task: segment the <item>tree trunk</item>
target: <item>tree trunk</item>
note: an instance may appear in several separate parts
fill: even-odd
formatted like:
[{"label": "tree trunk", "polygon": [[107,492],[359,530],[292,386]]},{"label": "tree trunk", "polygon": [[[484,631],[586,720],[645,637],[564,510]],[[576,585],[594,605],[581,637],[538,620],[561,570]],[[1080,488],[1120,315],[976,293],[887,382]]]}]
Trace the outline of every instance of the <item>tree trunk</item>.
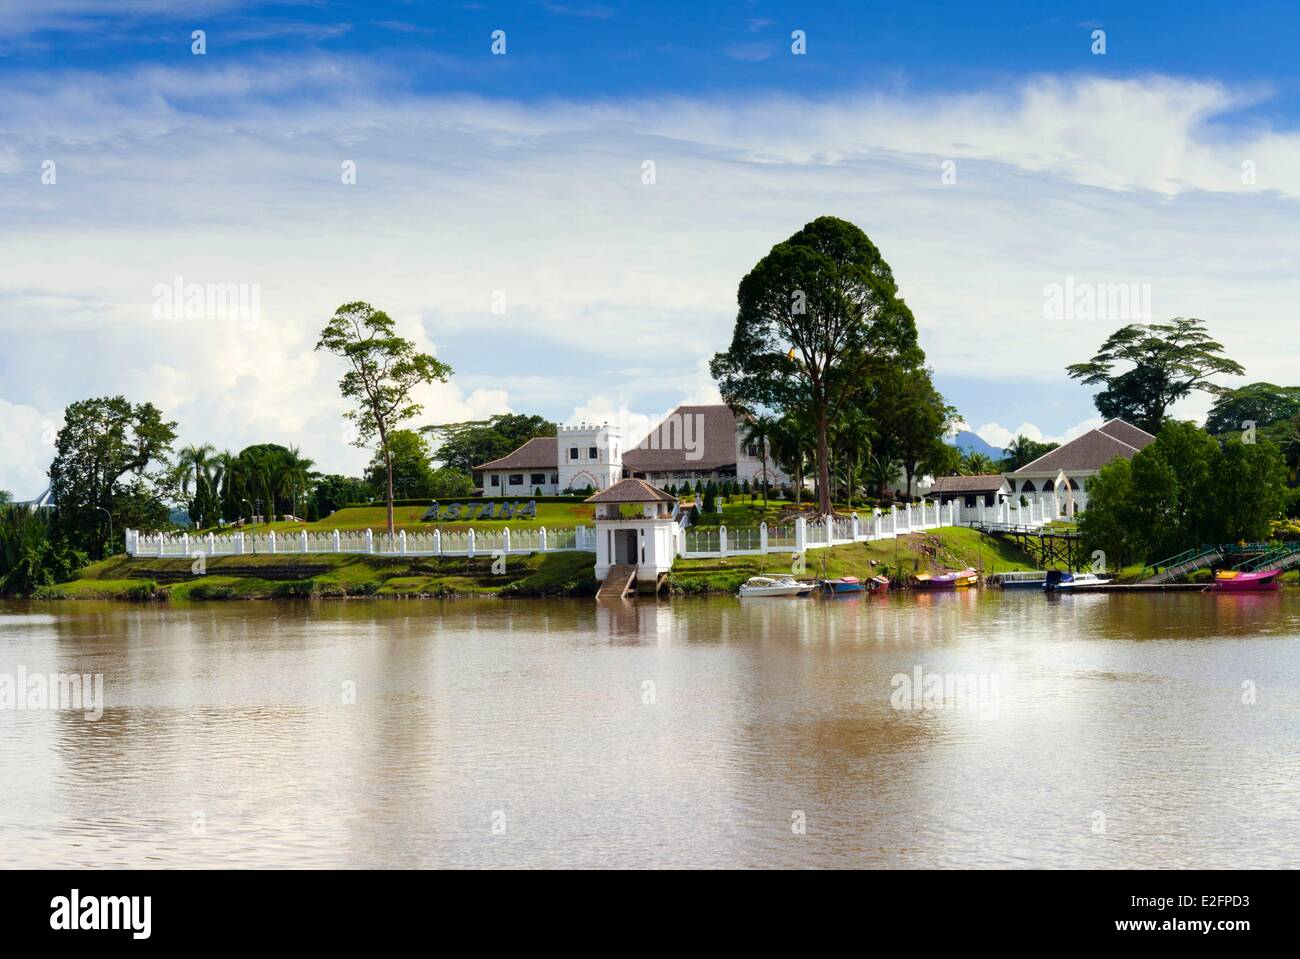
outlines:
[{"label": "tree trunk", "polygon": [[829,516],[832,510],[831,505],[829,467],[828,426],[826,414],[824,410],[819,413],[817,429],[818,504],[819,512],[821,516]]},{"label": "tree trunk", "polygon": [[384,448],[387,488],[387,530],[390,538],[395,535],[394,516],[394,500],[392,456],[386,441],[386,437],[381,437]]}]

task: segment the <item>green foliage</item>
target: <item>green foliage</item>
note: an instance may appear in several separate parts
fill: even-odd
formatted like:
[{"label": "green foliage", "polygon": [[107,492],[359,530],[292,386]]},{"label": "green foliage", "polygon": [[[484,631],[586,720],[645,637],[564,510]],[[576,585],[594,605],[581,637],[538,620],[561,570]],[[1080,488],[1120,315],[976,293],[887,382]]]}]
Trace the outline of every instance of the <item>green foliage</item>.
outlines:
[{"label": "green foliage", "polygon": [[733,409],[768,410],[784,416],[798,411],[808,419],[816,444],[819,497],[826,512],[830,506],[830,423],[853,397],[865,389],[874,377],[895,366],[914,367],[922,361],[913,315],[898,295],[892,271],[864,231],[844,220],[824,215],[776,246],[742,279],[738,292],[738,313],[729,350],[713,357],[710,368],[724,399]]},{"label": "green foliage", "polygon": [[386,488],[388,460],[391,461],[393,485],[396,497],[408,499],[435,496],[433,492],[433,470],[428,442],[421,433],[407,429],[394,429],[388,434],[387,459],[383,450],[377,450],[368,465],[364,478],[372,488],[382,490]]},{"label": "green foliage", "polygon": [[1106,465],[1088,484],[1089,503],[1079,522],[1086,549],[1105,551],[1109,565],[1116,568],[1137,560],[1156,561],[1199,545],[1263,540],[1269,534],[1271,522],[1281,514],[1286,498],[1286,469],[1278,448],[1266,440],[1250,445],[1233,438],[1223,445],[1192,423],[1170,422],[1159,433],[1156,441],[1127,461],[1120,458]]},{"label": "green foliage", "polygon": [[998,472],[997,465],[988,455],[978,451],[973,451],[961,457],[959,470],[961,475],[968,476],[980,476],[989,475]]},{"label": "green foliage", "polygon": [[291,513],[298,516],[307,511],[309,497],[320,476],[311,470],[314,461],[301,455],[297,447],[285,447],[278,444],[257,444],[245,448],[236,456],[221,454],[218,458],[221,464],[222,511],[227,520],[258,513],[265,515]]},{"label": "green foliage", "polygon": [[425,427],[422,431],[431,435],[437,443],[435,457],[446,466],[467,474],[479,465],[505,456],[531,438],[557,435],[557,425],[538,415],[500,414],[485,420]]},{"label": "green foliage", "polygon": [[1245,430],[1248,423],[1253,423],[1257,428],[1269,426],[1296,417],[1300,412],[1300,387],[1281,387],[1267,382],[1257,382],[1221,393],[1211,408],[1205,426],[1210,433],[1217,435]]},{"label": "green foliage", "polygon": [[[1209,382],[1208,377],[1215,375],[1243,375],[1244,367],[1223,355],[1223,345],[1212,339],[1199,319],[1178,317],[1166,324],[1130,324],[1113,333],[1090,361],[1067,366],[1068,375],[1089,385],[1104,385],[1104,389],[1093,397],[1097,408],[1106,418],[1120,418],[1154,434],[1164,423],[1169,406],[1196,390],[1222,395],[1224,388]],[[1121,373],[1116,372],[1116,363],[1130,363],[1131,368]]]},{"label": "green foliage", "polygon": [[72,548],[100,558],[105,552],[110,524],[116,541],[125,527],[160,528],[168,521],[163,499],[173,474],[170,468],[149,472],[150,465],[162,467],[176,435],[174,422],[164,421],[159,410],[150,403],[134,405],[121,396],[86,399],[68,405],[55,444],[56,453],[49,474],[61,529]]},{"label": "green foliage", "polygon": [[79,568],[89,562],[86,554],[69,546],[48,511],[8,506],[0,508],[0,595],[30,595],[38,589],[68,578]]},{"label": "green foliage", "polygon": [[376,493],[375,489],[362,479],[331,474],[319,478],[312,490],[309,507],[309,513],[315,513],[314,520],[323,520],[334,512],[351,504],[369,502]]}]

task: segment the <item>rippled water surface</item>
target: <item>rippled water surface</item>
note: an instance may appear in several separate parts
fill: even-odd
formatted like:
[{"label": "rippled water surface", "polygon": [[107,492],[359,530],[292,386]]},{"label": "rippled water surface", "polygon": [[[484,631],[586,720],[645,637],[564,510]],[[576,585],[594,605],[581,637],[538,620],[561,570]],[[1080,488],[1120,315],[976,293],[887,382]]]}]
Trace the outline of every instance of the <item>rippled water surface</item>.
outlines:
[{"label": "rippled water surface", "polygon": [[[96,722],[77,710],[0,708],[0,863],[11,866],[417,866],[1262,867],[1300,864],[1300,594],[1225,597],[1200,594],[1061,596],[989,592],[854,600],[675,600],[606,606],[589,601],[407,601],[235,602],[183,606],[79,603],[0,603],[0,675],[103,674],[106,706]],[[952,687],[937,698],[903,697],[918,670]]]}]

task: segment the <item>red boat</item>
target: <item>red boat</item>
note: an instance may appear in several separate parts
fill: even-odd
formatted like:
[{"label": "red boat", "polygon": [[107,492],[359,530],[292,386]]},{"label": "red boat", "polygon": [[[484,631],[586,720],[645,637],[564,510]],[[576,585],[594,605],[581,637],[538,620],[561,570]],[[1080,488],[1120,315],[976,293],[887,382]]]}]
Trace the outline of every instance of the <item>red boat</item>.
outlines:
[{"label": "red boat", "polygon": [[1266,591],[1280,589],[1281,569],[1252,572],[1232,570],[1222,570],[1216,573],[1211,589],[1215,591],[1232,592]]}]

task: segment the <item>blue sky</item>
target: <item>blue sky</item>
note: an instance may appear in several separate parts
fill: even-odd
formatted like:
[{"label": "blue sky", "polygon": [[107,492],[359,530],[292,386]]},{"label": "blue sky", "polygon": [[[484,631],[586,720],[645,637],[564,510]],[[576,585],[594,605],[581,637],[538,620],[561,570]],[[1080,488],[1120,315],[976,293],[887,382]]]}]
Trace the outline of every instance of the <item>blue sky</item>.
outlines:
[{"label": "blue sky", "polygon": [[[326,2],[0,0],[0,238],[8,265],[0,279],[0,488],[35,494],[62,406],[89,393],[122,393],[160,403],[180,422],[183,441],[296,443],[328,469],[356,471],[366,454],[345,447],[331,361],[310,351],[316,332],[337,303],[361,297],[385,308],[457,373],[425,397],[429,422],[514,409],[565,419],[626,417],[632,428],[681,401],[710,399],[706,360],[729,340],[737,280],[769,247],[825,212],[855,221],[881,246],[914,310],[939,386],[984,438],[1073,436],[1095,417],[1088,391],[1065,378],[1063,365],[1084,358],[1122,318],[1045,320],[1045,290],[1062,283],[1148,288],[1154,319],[1200,315],[1256,379],[1285,379],[1296,364],[1274,335],[1293,323],[1300,187],[1297,7],[1182,4],[1172,16],[1143,4],[482,3]],[[154,289],[177,278],[258,289],[258,321],[156,315]],[[493,30],[506,31],[506,56],[490,54]],[[207,53],[192,54],[191,30],[206,30]],[[791,53],[791,31],[806,31],[807,54]],[[1207,404],[1198,396],[1179,412],[1201,416]],[[1092,53],[1095,29],[1105,30],[1106,54]]]}]

